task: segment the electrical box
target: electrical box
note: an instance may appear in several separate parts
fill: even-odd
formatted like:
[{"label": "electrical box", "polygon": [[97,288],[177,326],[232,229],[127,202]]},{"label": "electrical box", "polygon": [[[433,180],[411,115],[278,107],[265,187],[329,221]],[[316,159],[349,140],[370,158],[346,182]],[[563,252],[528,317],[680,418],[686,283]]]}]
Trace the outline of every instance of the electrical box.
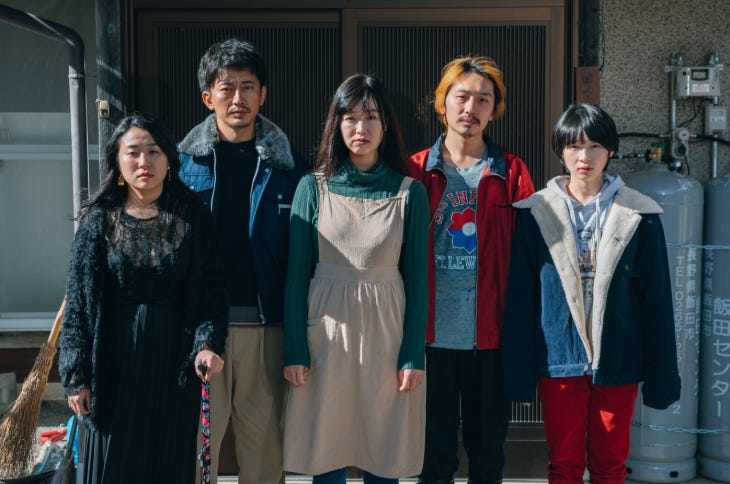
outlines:
[{"label": "electrical box", "polygon": [[720,96],[720,69],[716,66],[706,66],[704,67],[682,67],[677,70],[676,77],[676,97],[680,98],[689,97],[711,97]]},{"label": "electrical box", "polygon": [[707,105],[705,111],[705,134],[712,134],[726,131],[727,127],[727,107],[719,105]]}]

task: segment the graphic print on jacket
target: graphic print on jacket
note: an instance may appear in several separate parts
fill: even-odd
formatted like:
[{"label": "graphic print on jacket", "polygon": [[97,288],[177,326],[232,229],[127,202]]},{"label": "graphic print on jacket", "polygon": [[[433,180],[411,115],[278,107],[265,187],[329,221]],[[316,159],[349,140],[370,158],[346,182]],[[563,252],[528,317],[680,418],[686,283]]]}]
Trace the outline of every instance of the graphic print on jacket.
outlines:
[{"label": "graphic print on jacket", "polygon": [[452,349],[473,349],[475,340],[477,264],[477,222],[476,218],[477,198],[477,188],[485,168],[486,160],[482,159],[470,167],[461,169],[445,165],[440,166],[447,178],[446,189],[434,215],[433,221],[434,229],[435,268],[436,282],[435,307],[435,341],[431,346]]}]

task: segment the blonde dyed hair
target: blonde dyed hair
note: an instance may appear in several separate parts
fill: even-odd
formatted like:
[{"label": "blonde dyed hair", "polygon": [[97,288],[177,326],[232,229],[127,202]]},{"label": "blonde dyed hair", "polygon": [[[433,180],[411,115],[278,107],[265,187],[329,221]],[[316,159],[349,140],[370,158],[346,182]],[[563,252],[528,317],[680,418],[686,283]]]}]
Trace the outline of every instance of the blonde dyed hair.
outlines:
[{"label": "blonde dyed hair", "polygon": [[445,114],[445,100],[453,84],[462,76],[466,74],[476,73],[490,80],[494,84],[495,104],[493,112],[494,121],[503,115],[505,108],[506,88],[504,83],[502,71],[498,67],[494,60],[488,57],[479,57],[463,57],[455,59],[450,62],[443,68],[440,81],[435,91],[434,107],[444,126],[447,126]]}]

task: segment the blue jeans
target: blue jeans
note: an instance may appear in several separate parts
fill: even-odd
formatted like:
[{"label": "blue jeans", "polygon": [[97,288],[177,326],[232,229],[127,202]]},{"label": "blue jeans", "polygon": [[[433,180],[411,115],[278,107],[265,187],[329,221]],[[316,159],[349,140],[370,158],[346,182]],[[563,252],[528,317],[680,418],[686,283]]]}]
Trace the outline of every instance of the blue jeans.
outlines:
[{"label": "blue jeans", "polygon": [[[347,467],[344,468],[313,476],[312,484],[345,484],[346,482]],[[364,484],[398,484],[398,478],[384,478],[376,476],[364,470],[364,476],[363,480]]]}]

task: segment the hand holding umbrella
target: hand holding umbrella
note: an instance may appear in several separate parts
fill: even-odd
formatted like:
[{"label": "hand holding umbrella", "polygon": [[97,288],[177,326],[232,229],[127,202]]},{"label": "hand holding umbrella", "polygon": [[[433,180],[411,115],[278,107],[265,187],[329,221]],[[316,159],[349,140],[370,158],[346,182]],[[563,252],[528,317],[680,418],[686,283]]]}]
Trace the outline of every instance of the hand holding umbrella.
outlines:
[{"label": "hand holding umbrella", "polygon": [[195,365],[196,372],[201,379],[201,428],[202,432],[201,447],[198,457],[201,467],[201,480],[202,484],[210,484],[210,403],[209,380],[211,376],[221,372],[224,363],[223,359],[209,348],[206,347],[196,354]]},{"label": "hand holding umbrella", "polygon": [[200,451],[198,457],[201,468],[201,484],[210,484],[210,464],[211,460],[210,455],[210,405],[209,382],[207,378],[207,367],[202,363],[195,367],[202,380],[201,401],[201,425],[202,435]]}]

